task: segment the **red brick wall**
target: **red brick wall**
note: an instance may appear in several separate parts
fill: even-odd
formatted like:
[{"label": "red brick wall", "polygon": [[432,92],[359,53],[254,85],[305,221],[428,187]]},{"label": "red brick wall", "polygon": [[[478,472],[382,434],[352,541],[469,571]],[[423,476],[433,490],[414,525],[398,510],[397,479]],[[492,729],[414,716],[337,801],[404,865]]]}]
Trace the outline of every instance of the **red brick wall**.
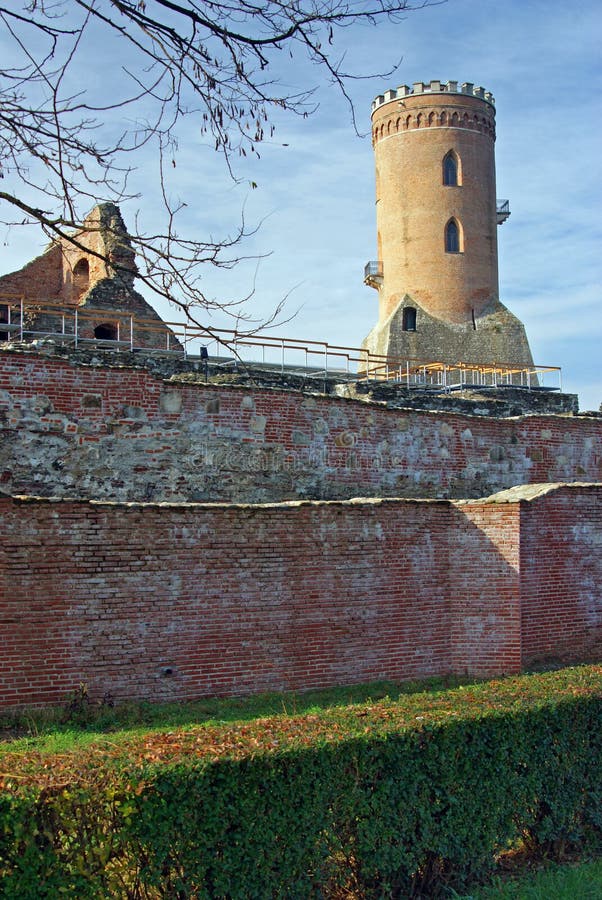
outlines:
[{"label": "red brick wall", "polygon": [[523,665],[528,666],[541,661],[570,661],[602,658],[602,491],[600,486],[584,486],[548,491],[531,502],[521,502],[521,541],[520,552],[523,644],[522,649]]},{"label": "red brick wall", "polygon": [[433,542],[424,540],[425,531],[444,536],[449,513],[447,504],[372,502],[357,504],[312,504],[245,507],[111,505],[2,500],[2,509],[4,664],[3,704],[57,702],[83,680],[96,697],[109,691],[118,697],[176,698],[268,690],[309,688],[320,685],[431,675],[449,668],[449,634],[445,559]]},{"label": "red brick wall", "polygon": [[[110,691],[116,698],[183,699],[204,695],[305,688],[382,679],[406,679],[456,671],[487,675],[519,670],[520,662],[520,607],[518,563],[523,566],[520,584],[523,606],[524,660],[530,661],[537,646],[553,657],[568,650],[567,628],[575,638],[574,659],[600,626],[600,561],[588,552],[600,544],[602,487],[568,486],[526,505],[519,496],[508,502],[368,501],[275,504],[262,506],[118,504],[0,498],[0,615],[3,661],[0,679],[0,702],[4,705],[60,703],[83,681],[97,698]],[[557,517],[569,539],[572,565],[551,570],[549,544]],[[554,559],[566,543],[555,543]]]},{"label": "red brick wall", "polygon": [[[162,381],[147,370],[76,365],[69,361],[28,354],[0,352],[0,430],[4,438],[0,452],[0,477],[6,492],[71,496],[78,489],[83,496],[123,500],[188,500],[264,502],[308,497],[334,499],[356,496],[479,497],[522,483],[601,480],[602,476],[602,419],[533,415],[509,420],[438,412],[397,410],[353,400],[284,391]],[[30,463],[31,447],[35,446],[36,469]]]},{"label": "red brick wall", "polygon": [[486,676],[520,671],[521,657],[519,560],[520,532],[519,505],[471,501],[454,503],[456,524],[449,536],[450,605],[452,670],[457,673],[476,673]]},{"label": "red brick wall", "polygon": [[62,259],[60,247],[55,246],[30,262],[20,270],[0,277],[0,304],[4,296],[11,299],[25,297],[29,302],[42,301],[56,301],[60,294],[62,286]]}]

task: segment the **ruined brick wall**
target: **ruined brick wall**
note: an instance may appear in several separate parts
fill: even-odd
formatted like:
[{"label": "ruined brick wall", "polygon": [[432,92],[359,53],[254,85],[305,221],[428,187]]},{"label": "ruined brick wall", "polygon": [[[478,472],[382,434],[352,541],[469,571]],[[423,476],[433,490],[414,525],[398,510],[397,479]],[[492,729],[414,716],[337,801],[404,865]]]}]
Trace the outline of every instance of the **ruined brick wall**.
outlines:
[{"label": "ruined brick wall", "polygon": [[[3,624],[3,661],[0,702],[4,705],[59,703],[83,681],[97,698],[109,692],[118,699],[141,697],[158,700],[322,686],[382,679],[406,679],[453,672],[490,675],[520,670],[521,612],[524,657],[530,659],[531,648],[545,644],[548,658],[566,654],[565,630],[575,635],[590,633],[600,617],[599,562],[589,555],[601,538],[602,485],[540,488],[532,502],[524,492],[471,503],[389,500],[254,506],[121,504],[0,498],[0,619]],[[551,571],[545,523],[561,516],[564,531],[572,536],[573,579],[561,627],[555,627],[556,607],[550,592],[560,570]],[[535,540],[542,552],[525,556],[522,549]]]},{"label": "ruined brick wall", "polygon": [[537,415],[503,419],[430,411],[390,409],[381,404],[282,390],[164,380],[145,369],[79,364],[73,360],[27,353],[0,351],[0,488],[11,493],[134,500],[269,502],[295,498],[340,499],[356,496],[481,497],[516,484],[552,481],[599,481],[602,477],[602,419],[555,415]]},{"label": "ruined brick wall", "polygon": [[[164,349],[169,340],[172,347],[180,347],[179,342],[154,310],[134,288],[137,269],[134,250],[118,207],[111,203],[100,203],[85,219],[81,230],[73,234],[75,245],[65,238],[58,239],[40,256],[18,271],[0,277],[0,323],[8,320],[6,303],[23,300],[26,311],[22,322],[29,337],[55,333],[73,334],[75,329],[74,310],[78,309],[79,317],[77,330],[80,338],[90,340],[101,337],[128,342],[131,336],[131,316],[139,318],[135,329],[136,347]],[[10,319],[13,324],[20,321],[20,307],[13,307]],[[0,341],[16,336],[0,330]]]},{"label": "ruined brick wall", "polygon": [[56,245],[30,262],[20,270],[0,277],[0,304],[9,299],[15,299],[27,298],[29,303],[55,301],[60,295],[62,287],[62,255],[60,247]]}]

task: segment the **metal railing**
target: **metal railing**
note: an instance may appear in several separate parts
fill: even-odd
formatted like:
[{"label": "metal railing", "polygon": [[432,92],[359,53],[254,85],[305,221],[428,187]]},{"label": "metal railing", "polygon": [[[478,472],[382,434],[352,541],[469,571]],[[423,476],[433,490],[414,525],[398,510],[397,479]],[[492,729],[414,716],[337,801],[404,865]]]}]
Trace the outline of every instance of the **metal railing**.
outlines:
[{"label": "metal railing", "polygon": [[[210,365],[226,369],[247,365],[312,378],[393,382],[408,388],[449,392],[471,388],[512,386],[534,389],[562,390],[561,368],[551,366],[521,366],[511,363],[447,363],[416,358],[402,358],[373,353],[366,349],[333,344],[325,341],[307,340],[218,328],[207,329],[189,322],[159,321],[122,312],[84,309],[51,303],[26,304],[23,298],[16,300],[0,295],[0,343],[3,331],[7,340],[27,341],[48,339],[76,347],[92,346],[107,350],[125,350],[174,355],[195,359],[207,359]],[[115,339],[89,336],[93,325],[99,322],[115,325]],[[53,327],[39,328],[39,321]],[[557,382],[546,386],[546,378]]]},{"label": "metal railing", "polygon": [[384,270],[382,261],[368,261],[364,268],[364,283],[368,285],[378,287],[383,281]]},{"label": "metal railing", "polygon": [[496,204],[497,224],[500,225],[506,221],[510,215],[509,200],[496,199]]}]

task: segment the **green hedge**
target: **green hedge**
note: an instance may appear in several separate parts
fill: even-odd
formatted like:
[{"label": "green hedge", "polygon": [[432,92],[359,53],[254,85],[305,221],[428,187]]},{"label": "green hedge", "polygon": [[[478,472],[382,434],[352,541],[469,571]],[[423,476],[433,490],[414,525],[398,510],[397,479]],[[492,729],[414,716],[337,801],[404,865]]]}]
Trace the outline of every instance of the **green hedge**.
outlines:
[{"label": "green hedge", "polygon": [[8,898],[104,897],[155,898],[320,898],[353,889],[359,897],[405,897],[422,888],[433,895],[439,882],[460,887],[492,870],[496,853],[520,841],[539,848],[577,842],[602,830],[602,668],[586,667],[515,679],[439,695],[332,710],[313,716],[264,720],[252,726],[199,729],[177,740],[159,737],[132,746],[126,755],[96,751],[64,768],[64,760],[56,761],[62,779],[48,779],[48,759],[18,763],[4,759],[5,788],[0,795],[0,896]]}]

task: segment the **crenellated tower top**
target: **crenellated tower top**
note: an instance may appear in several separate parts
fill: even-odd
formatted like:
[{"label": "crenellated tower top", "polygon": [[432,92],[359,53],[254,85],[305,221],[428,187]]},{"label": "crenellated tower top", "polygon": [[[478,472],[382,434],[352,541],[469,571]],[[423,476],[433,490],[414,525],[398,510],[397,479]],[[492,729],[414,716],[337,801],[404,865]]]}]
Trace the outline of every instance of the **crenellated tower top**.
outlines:
[{"label": "crenellated tower top", "polygon": [[495,99],[492,93],[481,86],[476,86],[472,83],[466,82],[460,84],[456,81],[443,82],[439,80],[432,80],[428,82],[415,82],[411,87],[404,85],[385,91],[382,95],[378,95],[372,103],[372,111],[386,103],[396,100],[401,100],[407,97],[425,94],[458,94],[466,96],[472,96],[495,106]]},{"label": "crenellated tower top", "polygon": [[394,134],[428,128],[461,129],[480,133],[495,141],[495,108],[493,95],[482,87],[466,82],[460,84],[456,81],[432,80],[428,83],[416,82],[411,88],[405,85],[389,90],[376,97],[372,104],[372,136],[374,144]]}]

